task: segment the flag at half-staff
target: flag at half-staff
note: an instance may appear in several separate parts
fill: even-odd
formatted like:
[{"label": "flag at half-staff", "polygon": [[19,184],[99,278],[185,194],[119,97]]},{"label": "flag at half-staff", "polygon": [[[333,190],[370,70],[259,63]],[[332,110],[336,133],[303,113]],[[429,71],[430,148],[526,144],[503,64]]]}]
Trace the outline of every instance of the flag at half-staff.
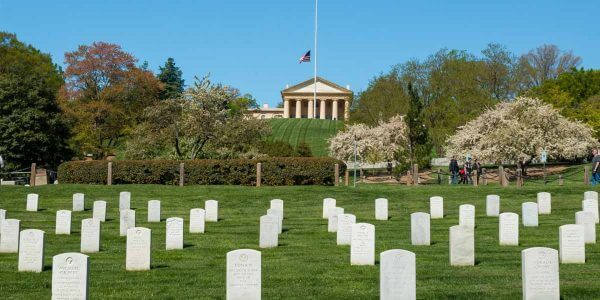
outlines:
[{"label": "flag at half-staff", "polygon": [[310,52],[311,52],[310,50],[308,51],[304,55],[300,57],[299,62],[300,63],[305,62],[309,62],[311,61],[311,57]]}]

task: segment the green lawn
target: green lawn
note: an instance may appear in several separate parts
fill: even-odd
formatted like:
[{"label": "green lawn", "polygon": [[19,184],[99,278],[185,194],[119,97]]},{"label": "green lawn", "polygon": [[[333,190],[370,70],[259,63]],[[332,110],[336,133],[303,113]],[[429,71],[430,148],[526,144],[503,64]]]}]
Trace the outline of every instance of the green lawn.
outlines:
[{"label": "green lawn", "polygon": [[328,156],[328,145],[327,140],[334,135],[343,127],[343,121],[312,119],[270,119],[268,121],[272,127],[271,140],[279,140],[287,142],[295,148],[303,140],[310,145],[313,155],[314,156]]},{"label": "green lawn", "polygon": [[[225,297],[225,258],[228,251],[241,248],[258,249],[259,216],[266,213],[271,198],[282,198],[285,202],[284,230],[278,248],[262,250],[262,274],[263,299],[376,299],[379,294],[379,266],[350,266],[349,246],[337,246],[335,234],[327,233],[327,221],[321,218],[322,198],[334,197],[347,213],[355,213],[358,222],[367,222],[376,225],[376,253],[391,249],[405,249],[417,253],[417,296],[421,299],[445,298],[458,299],[519,299],[521,295],[521,273],[520,250],[538,245],[558,249],[558,226],[574,222],[574,213],[580,209],[583,192],[592,188],[573,182],[566,186],[531,184],[523,188],[490,186],[441,186],[433,185],[414,187],[383,185],[360,185],[356,188],[346,187],[271,187],[201,186],[178,187],[168,186],[108,186],[66,185],[35,187],[0,187],[0,207],[8,210],[7,217],[21,219],[22,229],[35,228],[46,231],[45,272],[38,274],[17,272],[17,254],[0,254],[0,294],[2,298],[35,299],[49,298],[51,291],[51,259],[58,253],[79,251],[81,219],[91,217],[92,200],[101,199],[108,201],[107,221],[102,228],[101,252],[90,256],[90,297],[98,299],[113,298],[145,299],[151,298],[172,299],[208,298],[221,299]],[[552,192],[552,215],[540,216],[539,228],[520,228],[520,246],[498,246],[498,218],[485,217],[485,195],[496,193],[501,196],[501,212],[519,212],[522,201],[534,201],[537,191]],[[118,193],[125,190],[132,192],[132,207],[136,209],[137,224],[152,229],[152,270],[144,272],[125,272],[125,237],[119,237],[118,210]],[[560,265],[560,288],[563,299],[599,298],[600,292],[600,244],[586,246],[587,263],[583,265]],[[458,223],[458,205],[465,203],[476,205],[476,267],[449,267],[448,240],[449,227]],[[445,200],[445,219],[431,221],[431,246],[410,246],[410,212],[428,211],[428,197],[441,194]],[[177,216],[185,219],[185,250],[165,251],[165,223],[147,223],[147,202],[151,199],[162,199],[162,218]],[[190,208],[203,207],[203,200],[219,199],[220,219],[219,223],[207,223],[205,234],[187,234]],[[71,209],[71,195],[76,192],[86,193],[86,211],[73,213],[72,236],[58,236],[54,234],[54,220],[57,209]],[[386,221],[374,221],[374,199],[385,196],[389,199],[390,219]],[[40,212],[25,212],[26,194],[30,192],[40,193]]]}]

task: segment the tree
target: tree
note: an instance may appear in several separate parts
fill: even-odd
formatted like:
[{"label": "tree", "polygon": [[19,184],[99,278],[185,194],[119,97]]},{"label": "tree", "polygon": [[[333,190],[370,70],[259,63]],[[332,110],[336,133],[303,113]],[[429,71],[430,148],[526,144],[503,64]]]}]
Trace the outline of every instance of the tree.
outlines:
[{"label": "tree", "polygon": [[77,50],[65,54],[66,69],[64,75],[66,83],[61,93],[61,105],[72,127],[74,135],[71,141],[72,148],[80,155],[91,153],[99,158],[111,153],[141,120],[143,109],[154,104],[158,100],[163,87],[151,72],[134,66],[137,60],[130,54],[122,50],[120,46],[103,42],[94,42],[91,46],[85,45],[79,46]]},{"label": "tree", "polygon": [[460,127],[457,133],[447,139],[447,154],[454,157],[464,157],[468,154],[479,159],[494,162],[500,162],[505,160],[528,163],[533,159],[539,157],[543,149],[547,151],[549,159],[566,159],[570,160],[587,156],[589,149],[598,145],[598,141],[593,138],[591,128],[579,122],[570,121],[561,115],[552,106],[534,98],[518,97],[515,101],[500,103],[485,112],[477,118]]},{"label": "tree", "polygon": [[158,78],[164,85],[164,89],[160,95],[160,99],[165,100],[163,99],[179,98],[183,93],[185,84],[184,83],[184,79],[182,79],[182,72],[179,67],[176,66],[173,58],[169,57],[163,66],[159,67],[159,71]]},{"label": "tree", "polygon": [[497,100],[510,99],[515,97],[516,87],[515,69],[516,65],[516,59],[514,55],[508,51],[506,47],[500,44],[495,43],[491,43],[482,51],[483,57],[483,61],[485,65],[485,70],[483,82],[485,90],[486,88],[491,95],[491,96]]},{"label": "tree", "polygon": [[427,128],[423,120],[423,105],[418,94],[409,81],[408,90],[410,101],[410,105],[405,120],[407,127],[407,146],[398,153],[398,161],[402,161],[401,157],[409,165],[402,168],[407,170],[409,166],[416,163],[424,167],[430,165],[431,151],[432,147],[429,138]]},{"label": "tree", "polygon": [[526,54],[522,55],[519,62],[519,70],[525,87],[529,88],[539,86],[549,79],[555,79],[561,74],[578,67],[581,63],[581,58],[573,54],[572,51],[563,52],[555,45],[549,45],[545,44],[535,49],[531,50]]},{"label": "tree", "polygon": [[68,128],[62,119],[61,111],[57,102],[57,93],[63,82],[59,69],[51,60],[50,55],[42,53],[32,46],[20,42],[14,34],[0,32],[0,154],[4,158],[6,170],[14,170],[27,167],[34,162],[39,165],[54,168],[63,160],[70,159],[72,154],[68,147],[66,142],[69,136]]},{"label": "tree", "polygon": [[299,143],[297,146],[297,150],[298,156],[303,157],[312,157],[312,151],[310,145],[303,140],[299,142]]}]

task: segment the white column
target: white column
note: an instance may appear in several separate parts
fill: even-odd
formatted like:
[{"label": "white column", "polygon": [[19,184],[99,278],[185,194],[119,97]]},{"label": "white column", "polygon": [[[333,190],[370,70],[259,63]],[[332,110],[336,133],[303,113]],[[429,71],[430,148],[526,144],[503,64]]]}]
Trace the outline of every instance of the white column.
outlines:
[{"label": "white column", "polygon": [[321,100],[320,103],[320,119],[326,119],[326,100]]},{"label": "white column", "polygon": [[338,100],[336,99],[334,99],[332,103],[332,118],[333,120],[337,120],[338,118]]},{"label": "white column", "polygon": [[349,118],[349,111],[350,107],[348,106],[350,106],[349,99],[346,99],[344,103],[344,121],[347,121]]},{"label": "white column", "polygon": [[314,101],[315,100],[311,99],[309,100],[308,101],[308,118],[310,119],[314,118],[314,106],[313,108]]},{"label": "white column", "polygon": [[289,99],[284,99],[284,107],[283,118],[289,118],[290,116],[290,114]]},{"label": "white column", "polygon": [[295,118],[301,118],[301,109],[302,101],[301,99],[297,99],[296,102],[296,111]]}]

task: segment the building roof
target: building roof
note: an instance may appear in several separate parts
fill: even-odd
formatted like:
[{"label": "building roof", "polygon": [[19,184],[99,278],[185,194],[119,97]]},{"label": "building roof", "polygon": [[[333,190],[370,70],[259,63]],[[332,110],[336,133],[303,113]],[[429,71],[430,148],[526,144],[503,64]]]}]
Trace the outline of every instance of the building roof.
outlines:
[{"label": "building roof", "polygon": [[[354,95],[352,91],[332,82],[320,77],[317,77],[317,94],[326,95],[332,95],[349,96]],[[314,77],[307,80],[285,89],[281,91],[281,96],[308,96],[314,94]]]}]

